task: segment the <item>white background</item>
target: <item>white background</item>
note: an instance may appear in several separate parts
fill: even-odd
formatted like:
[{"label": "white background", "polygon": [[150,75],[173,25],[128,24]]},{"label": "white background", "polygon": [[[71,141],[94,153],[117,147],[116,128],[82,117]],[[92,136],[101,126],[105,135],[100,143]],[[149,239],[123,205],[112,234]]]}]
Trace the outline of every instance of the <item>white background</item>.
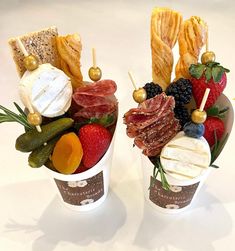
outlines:
[{"label": "white background", "polygon": [[[13,101],[20,103],[17,91],[18,78],[7,43],[8,38],[53,25],[58,27],[60,34],[79,32],[83,41],[82,61],[82,69],[85,79],[88,79],[87,71],[91,64],[91,49],[94,45],[97,50],[97,63],[102,68],[104,78],[114,79],[118,86],[117,96],[120,104],[120,112],[111,177],[110,193],[105,203],[94,212],[82,215],[64,208],[46,174],[40,169],[35,170],[27,166],[27,155],[16,151],[14,145],[16,137],[24,131],[19,124],[0,124],[0,133],[0,251],[21,251],[113,250],[155,250],[172,251],[179,250],[190,251],[235,250],[235,171],[234,160],[235,136],[233,131],[223,152],[215,163],[222,167],[212,172],[191,209],[184,213],[174,216],[164,215],[156,212],[144,202],[142,187],[142,179],[140,163],[140,151],[132,147],[132,140],[125,135],[125,127],[122,123],[123,112],[136,105],[131,97],[132,87],[126,72],[131,68],[140,86],[151,80],[151,61],[149,28],[151,11],[154,6],[169,6],[181,12],[185,19],[193,15],[201,16],[209,25],[210,49],[215,51],[218,61],[231,70],[228,76],[228,84],[224,93],[230,98],[235,98],[235,65],[234,54],[235,36],[234,1],[205,0],[189,1],[117,1],[52,1],[26,1],[0,0],[0,103],[13,109]],[[179,56],[176,48],[175,59]]]}]

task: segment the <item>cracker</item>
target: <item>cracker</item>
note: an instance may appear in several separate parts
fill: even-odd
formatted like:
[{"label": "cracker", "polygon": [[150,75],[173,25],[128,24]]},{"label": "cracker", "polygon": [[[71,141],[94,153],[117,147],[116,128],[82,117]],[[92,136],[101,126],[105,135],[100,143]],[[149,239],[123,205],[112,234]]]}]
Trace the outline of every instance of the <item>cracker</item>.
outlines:
[{"label": "cracker", "polygon": [[[38,59],[40,64],[43,63],[49,63],[56,67],[60,66],[59,56],[56,44],[56,37],[58,36],[58,32],[56,27],[53,26],[39,31],[28,33],[19,37],[22,42],[28,53],[37,56]],[[11,38],[8,42],[11,48],[13,56],[14,61],[16,65],[17,70],[20,77],[23,75],[26,70],[23,64],[24,55],[23,54],[17,45],[16,40],[16,38]]]}]

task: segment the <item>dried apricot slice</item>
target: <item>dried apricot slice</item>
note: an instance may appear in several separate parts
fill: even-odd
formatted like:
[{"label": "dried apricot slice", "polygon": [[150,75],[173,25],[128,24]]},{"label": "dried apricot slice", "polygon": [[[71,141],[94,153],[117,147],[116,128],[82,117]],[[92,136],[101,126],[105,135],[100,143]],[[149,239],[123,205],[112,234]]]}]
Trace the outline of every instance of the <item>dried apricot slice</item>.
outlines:
[{"label": "dried apricot slice", "polygon": [[52,160],[53,164],[57,171],[64,174],[72,174],[78,167],[81,161],[83,155],[83,151],[82,146],[78,137],[75,133],[71,132],[70,133],[64,134],[57,142],[53,151],[52,158]]}]

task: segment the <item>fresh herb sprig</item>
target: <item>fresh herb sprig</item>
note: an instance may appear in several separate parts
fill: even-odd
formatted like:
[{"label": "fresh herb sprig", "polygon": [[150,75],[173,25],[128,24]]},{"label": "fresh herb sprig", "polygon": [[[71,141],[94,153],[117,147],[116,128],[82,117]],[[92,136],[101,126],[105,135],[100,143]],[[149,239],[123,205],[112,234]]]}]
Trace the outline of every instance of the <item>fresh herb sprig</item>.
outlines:
[{"label": "fresh herb sprig", "polygon": [[[162,186],[162,188],[168,191],[170,190],[170,186],[166,178],[164,169],[160,161],[160,158],[159,157],[154,160],[154,161],[153,178],[156,180],[159,173],[160,175]],[[152,182],[150,185],[150,188],[154,186],[154,185]]]},{"label": "fresh herb sprig", "polygon": [[17,114],[8,109],[3,106],[0,105],[0,110],[1,110],[5,113],[0,113],[0,123],[7,122],[17,122],[24,126],[24,127],[28,129],[32,129],[33,127],[28,123],[26,114],[24,112],[17,103],[14,102],[14,104],[19,113],[20,114]]}]

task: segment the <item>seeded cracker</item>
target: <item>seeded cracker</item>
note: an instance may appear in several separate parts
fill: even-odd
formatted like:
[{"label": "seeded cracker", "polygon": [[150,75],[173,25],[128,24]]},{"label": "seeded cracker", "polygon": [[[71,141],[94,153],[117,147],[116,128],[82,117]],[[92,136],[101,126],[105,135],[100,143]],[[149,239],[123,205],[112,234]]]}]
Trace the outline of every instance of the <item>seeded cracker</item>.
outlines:
[{"label": "seeded cracker", "polygon": [[[30,33],[20,36],[19,37],[26,49],[29,54],[33,54],[38,57],[39,61],[40,64],[45,63],[49,63],[56,67],[59,67],[59,56],[56,45],[56,41],[55,39],[58,35],[58,33],[57,28],[53,26],[39,31]],[[11,38],[8,42],[11,48],[13,56],[19,76],[21,77],[24,73],[26,70],[23,64],[24,55],[18,47],[16,43],[16,38]]]}]

